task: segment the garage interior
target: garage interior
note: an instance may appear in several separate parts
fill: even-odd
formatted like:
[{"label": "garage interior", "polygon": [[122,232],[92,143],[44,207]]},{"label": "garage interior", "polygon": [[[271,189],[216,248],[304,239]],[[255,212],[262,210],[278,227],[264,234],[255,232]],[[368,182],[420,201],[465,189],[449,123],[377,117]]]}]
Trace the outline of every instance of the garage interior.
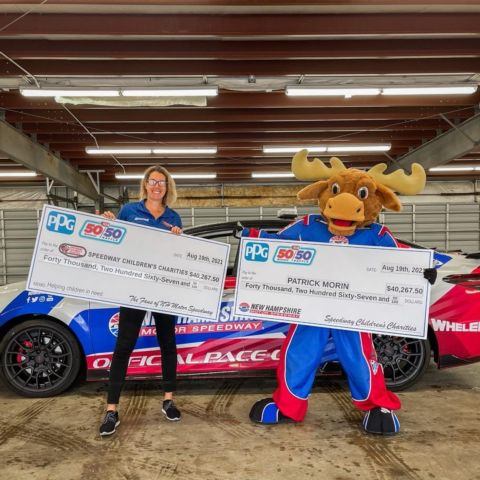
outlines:
[{"label": "garage interior", "polygon": [[[389,173],[401,168],[408,172],[413,161],[425,166],[428,182],[423,194],[404,198],[402,214],[382,213],[380,220],[402,239],[445,251],[480,252],[480,1],[371,1],[169,0],[0,0],[0,286],[26,279],[43,204],[47,203],[89,212],[113,210],[136,198],[140,174],[150,165],[163,164],[175,176],[180,198],[175,206],[187,227],[222,221],[277,217],[279,209],[293,209],[298,215],[317,212],[316,204],[296,201],[296,192],[304,185],[293,178],[289,169],[293,153],[304,146],[324,161],[336,155],[348,166],[365,169],[384,161]],[[432,364],[422,382],[401,395],[403,434],[391,439],[366,437],[358,428],[361,415],[351,407],[347,385],[343,379],[319,380],[311,397],[309,414],[302,424],[266,428],[249,423],[248,410],[255,400],[272,392],[273,380],[182,381],[177,401],[185,416],[177,425],[162,420],[160,394],[155,383],[133,383],[126,389],[122,407],[122,427],[113,439],[101,439],[96,433],[103,411],[104,385],[80,383],[61,397],[35,400],[20,398],[0,387],[0,450],[4,462],[0,478],[71,479],[83,478],[162,479],[328,478],[480,479],[475,451],[480,447],[480,371],[477,365],[437,372]]]}]

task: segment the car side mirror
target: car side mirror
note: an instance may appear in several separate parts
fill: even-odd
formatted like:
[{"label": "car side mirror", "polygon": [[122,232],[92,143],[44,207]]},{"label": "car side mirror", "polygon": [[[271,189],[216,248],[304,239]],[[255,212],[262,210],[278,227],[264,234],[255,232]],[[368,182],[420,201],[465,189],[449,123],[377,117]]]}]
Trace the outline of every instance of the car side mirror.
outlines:
[{"label": "car side mirror", "polygon": [[452,274],[454,275],[449,275],[443,278],[444,281],[455,285],[459,285],[469,290],[476,290],[480,291],[480,274]]}]

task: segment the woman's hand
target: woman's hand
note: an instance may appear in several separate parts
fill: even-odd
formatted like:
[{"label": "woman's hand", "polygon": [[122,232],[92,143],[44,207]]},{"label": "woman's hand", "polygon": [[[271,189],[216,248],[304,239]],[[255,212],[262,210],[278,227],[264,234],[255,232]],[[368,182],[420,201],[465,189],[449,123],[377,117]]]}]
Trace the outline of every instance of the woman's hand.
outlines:
[{"label": "woman's hand", "polygon": [[177,226],[174,226],[171,228],[171,232],[177,235],[181,235],[183,232],[182,228],[181,228]]},{"label": "woman's hand", "polygon": [[111,220],[115,220],[116,218],[115,214],[113,212],[109,211],[105,211],[101,216],[107,219]]}]

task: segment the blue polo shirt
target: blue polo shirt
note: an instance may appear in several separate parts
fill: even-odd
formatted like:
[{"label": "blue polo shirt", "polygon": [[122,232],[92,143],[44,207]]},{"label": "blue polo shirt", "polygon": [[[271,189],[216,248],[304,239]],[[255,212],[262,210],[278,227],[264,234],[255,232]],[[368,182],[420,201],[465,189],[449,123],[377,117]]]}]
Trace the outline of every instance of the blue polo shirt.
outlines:
[{"label": "blue polo shirt", "polygon": [[121,220],[157,228],[170,231],[173,226],[176,226],[182,228],[182,222],[178,213],[166,206],[164,213],[156,219],[153,216],[146,207],[144,201],[139,201],[126,204],[121,209],[117,218]]}]

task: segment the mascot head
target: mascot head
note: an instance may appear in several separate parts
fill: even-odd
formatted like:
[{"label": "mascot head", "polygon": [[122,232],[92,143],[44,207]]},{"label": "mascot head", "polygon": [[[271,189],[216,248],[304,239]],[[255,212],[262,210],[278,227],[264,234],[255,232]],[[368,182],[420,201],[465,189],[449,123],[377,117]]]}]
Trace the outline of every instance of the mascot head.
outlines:
[{"label": "mascot head", "polygon": [[395,211],[401,211],[401,204],[394,191],[407,195],[414,195],[418,193],[424,188],[426,180],[425,172],[422,166],[416,163],[412,164],[412,175],[406,175],[402,169],[387,175],[383,173],[388,166],[384,163],[376,165],[366,172],[352,168],[347,169],[339,158],[333,157],[329,160],[331,167],[327,167],[322,161],[316,158],[312,162],[307,159],[308,150],[301,150],[294,157],[292,163],[292,171],[297,179],[305,181],[315,180],[316,182],[302,189],[296,196],[302,200],[313,199],[317,200],[322,214],[326,221],[330,232],[335,235],[349,236],[354,234],[357,228],[369,225],[374,222],[383,207]]}]

